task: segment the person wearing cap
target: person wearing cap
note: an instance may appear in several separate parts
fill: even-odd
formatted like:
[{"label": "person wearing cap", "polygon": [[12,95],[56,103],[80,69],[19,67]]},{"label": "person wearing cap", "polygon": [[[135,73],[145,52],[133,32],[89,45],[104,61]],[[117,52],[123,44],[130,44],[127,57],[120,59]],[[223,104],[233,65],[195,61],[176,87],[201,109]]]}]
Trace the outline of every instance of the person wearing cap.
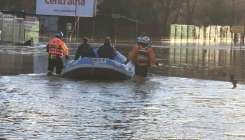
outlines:
[{"label": "person wearing cap", "polygon": [[74,60],[76,61],[77,60],[81,57],[95,57],[95,54],[91,45],[88,44],[88,38],[84,37],[83,39],[82,37],[82,44],[80,44],[76,52]]},{"label": "person wearing cap", "polygon": [[138,37],[137,40],[137,47],[136,45],[128,55],[128,57],[124,64],[126,65],[130,60],[134,61],[135,63],[135,73],[134,78],[140,80],[140,82],[144,83],[146,80],[147,75],[148,71],[148,67],[150,67],[152,63],[157,65],[158,68],[159,66],[159,65],[157,61],[154,53],[152,48],[149,45],[150,41],[149,37],[145,36],[146,37]]},{"label": "person wearing cap", "polygon": [[107,58],[114,59],[114,58],[116,55],[116,51],[114,47],[114,46],[111,45],[111,41],[110,37],[106,37],[104,43],[105,44],[100,47],[99,48],[97,52],[100,58]]},{"label": "person wearing cap", "polygon": [[53,75],[54,67],[56,68],[56,74],[61,75],[62,69],[63,69],[63,65],[62,56],[65,55],[66,61],[69,59],[68,54],[69,54],[68,49],[65,43],[61,40],[63,36],[63,33],[59,31],[58,33],[57,31],[55,38],[51,39],[48,43],[46,47],[46,51],[49,53],[48,60],[48,71],[47,75]]}]

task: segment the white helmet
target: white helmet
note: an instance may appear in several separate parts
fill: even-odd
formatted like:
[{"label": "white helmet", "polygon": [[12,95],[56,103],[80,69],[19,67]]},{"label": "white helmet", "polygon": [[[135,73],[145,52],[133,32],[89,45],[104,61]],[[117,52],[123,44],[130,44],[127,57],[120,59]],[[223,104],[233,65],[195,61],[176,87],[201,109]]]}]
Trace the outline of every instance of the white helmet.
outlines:
[{"label": "white helmet", "polygon": [[145,36],[143,37],[142,38],[142,43],[149,44],[150,42],[150,38],[146,36]]},{"label": "white helmet", "polygon": [[143,40],[143,38],[142,37],[138,37],[137,40],[137,42],[142,42]]}]

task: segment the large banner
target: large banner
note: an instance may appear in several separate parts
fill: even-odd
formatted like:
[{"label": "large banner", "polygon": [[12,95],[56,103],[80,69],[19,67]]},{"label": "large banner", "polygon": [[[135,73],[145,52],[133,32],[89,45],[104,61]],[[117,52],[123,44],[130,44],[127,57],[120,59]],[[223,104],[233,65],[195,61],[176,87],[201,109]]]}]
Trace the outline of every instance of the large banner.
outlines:
[{"label": "large banner", "polygon": [[67,16],[75,16],[88,17],[92,17],[95,15],[96,1],[97,0],[36,0],[36,14],[43,15],[48,15]]},{"label": "large banner", "polygon": [[36,23],[37,25],[36,21],[36,17],[26,16],[25,19],[24,23],[25,29],[36,29],[37,28]]}]

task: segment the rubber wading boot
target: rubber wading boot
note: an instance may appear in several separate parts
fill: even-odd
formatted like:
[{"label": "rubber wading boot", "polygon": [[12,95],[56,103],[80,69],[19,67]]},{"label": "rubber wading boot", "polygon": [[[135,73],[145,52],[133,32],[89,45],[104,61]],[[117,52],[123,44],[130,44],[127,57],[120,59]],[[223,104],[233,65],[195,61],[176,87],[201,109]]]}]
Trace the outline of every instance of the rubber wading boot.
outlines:
[{"label": "rubber wading boot", "polygon": [[50,70],[48,73],[47,71],[47,76],[52,76],[53,74]]}]

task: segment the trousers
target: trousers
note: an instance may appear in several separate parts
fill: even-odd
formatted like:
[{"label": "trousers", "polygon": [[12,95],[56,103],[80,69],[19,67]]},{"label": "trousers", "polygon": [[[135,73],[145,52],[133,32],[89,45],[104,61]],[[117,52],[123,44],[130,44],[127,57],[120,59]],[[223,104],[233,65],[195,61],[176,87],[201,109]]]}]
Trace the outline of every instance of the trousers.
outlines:
[{"label": "trousers", "polygon": [[61,74],[63,67],[63,62],[61,57],[58,57],[54,59],[55,58],[50,58],[49,56],[48,61],[48,71],[52,72],[53,74],[54,70],[54,66],[56,69],[56,74],[62,75]]}]

